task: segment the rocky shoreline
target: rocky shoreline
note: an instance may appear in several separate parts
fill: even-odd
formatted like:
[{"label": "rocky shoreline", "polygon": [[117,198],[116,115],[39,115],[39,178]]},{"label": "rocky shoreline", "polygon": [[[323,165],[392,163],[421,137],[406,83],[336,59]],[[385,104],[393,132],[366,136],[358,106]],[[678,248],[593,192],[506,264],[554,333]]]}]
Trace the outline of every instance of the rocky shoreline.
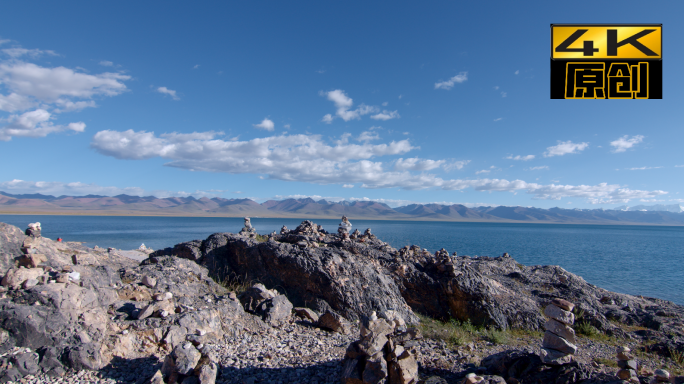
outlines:
[{"label": "rocky shoreline", "polygon": [[[248,220],[240,234],[220,233],[152,253],[140,262],[127,257],[127,251],[88,248],[76,243],[62,243],[41,237],[39,226],[24,231],[0,222],[0,272],[3,276],[0,292],[0,382],[205,383],[478,383],[621,383],[623,379],[646,383],[663,378],[659,368],[669,368],[672,374],[667,382],[682,383],[684,343],[684,307],[663,300],[613,293],[592,285],[557,266],[522,266],[509,256],[472,258],[441,250],[432,255],[418,246],[395,249],[366,230],[349,233],[348,221],[333,235],[308,220],[292,231],[284,227],[279,234],[259,235]],[[434,319],[472,325],[479,336],[496,330],[512,335],[504,342],[481,336],[464,343],[431,331],[426,325],[447,326]],[[547,329],[543,348],[560,348],[555,333],[563,333],[562,342],[578,329],[601,338],[578,334],[571,344],[576,350],[557,365],[543,355],[541,331]],[[573,323],[553,314],[566,331],[548,323],[546,307],[554,303],[573,317]],[[617,348],[627,347],[638,356],[616,359]]]}]

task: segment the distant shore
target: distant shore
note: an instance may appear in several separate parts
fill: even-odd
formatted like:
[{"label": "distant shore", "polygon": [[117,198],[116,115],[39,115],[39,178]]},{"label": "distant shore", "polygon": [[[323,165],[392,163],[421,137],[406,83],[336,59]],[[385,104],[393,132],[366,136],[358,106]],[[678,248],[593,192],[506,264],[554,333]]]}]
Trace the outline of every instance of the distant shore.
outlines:
[{"label": "distant shore", "polygon": [[[39,215],[62,216],[85,216],[118,217],[172,217],[205,218],[243,218],[243,217],[276,219],[280,218],[291,219],[339,219],[341,215],[310,214],[292,213],[294,214],[276,213],[267,216],[245,212],[238,214],[219,214],[213,213],[199,214],[195,213],[189,214],[141,211],[80,210],[48,211],[20,211],[8,210],[4,206],[0,211],[0,215]],[[393,221],[432,222],[491,223],[514,224],[554,224],[577,225],[603,225],[638,226],[679,227],[684,225],[672,223],[664,224],[636,222],[608,222],[584,221],[562,222],[540,220],[534,221],[511,220],[465,219],[418,217],[408,215],[400,217],[378,217],[358,215],[352,215],[353,219],[360,220]]]}]

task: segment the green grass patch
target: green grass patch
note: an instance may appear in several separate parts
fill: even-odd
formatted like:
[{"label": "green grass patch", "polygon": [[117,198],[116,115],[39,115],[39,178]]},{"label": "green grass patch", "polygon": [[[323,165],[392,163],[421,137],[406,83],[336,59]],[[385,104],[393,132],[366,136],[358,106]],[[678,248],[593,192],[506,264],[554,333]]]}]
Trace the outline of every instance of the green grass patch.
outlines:
[{"label": "green grass patch", "polygon": [[618,366],[617,362],[616,361],[612,359],[600,358],[595,358],[593,359],[596,363],[601,364],[602,364],[608,367],[617,368]]},{"label": "green grass patch", "polygon": [[445,322],[433,319],[423,315],[419,315],[421,322],[419,326],[424,337],[444,341],[450,346],[462,346],[474,342],[488,342],[499,345],[528,345],[531,343],[538,343],[543,336],[543,332],[523,329],[511,329],[503,330],[492,328],[487,328],[473,324],[470,320],[460,321],[455,319]]}]

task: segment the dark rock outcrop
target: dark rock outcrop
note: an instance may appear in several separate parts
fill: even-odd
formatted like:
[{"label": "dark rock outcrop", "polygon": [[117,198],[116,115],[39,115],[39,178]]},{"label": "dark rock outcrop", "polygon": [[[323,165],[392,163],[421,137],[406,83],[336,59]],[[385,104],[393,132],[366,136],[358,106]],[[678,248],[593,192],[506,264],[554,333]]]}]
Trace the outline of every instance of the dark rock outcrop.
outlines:
[{"label": "dark rock outcrop", "polygon": [[398,250],[378,239],[369,230],[353,239],[320,231],[315,223],[305,221],[295,230],[285,230],[263,242],[227,233],[212,234],[206,240],[180,244],[156,253],[171,255],[179,249],[193,249],[193,258],[208,268],[217,279],[222,280],[235,276],[282,288],[295,306],[312,308],[319,313],[334,311],[353,321],[369,311],[395,310],[409,323],[417,321],[414,311],[444,320],[454,318],[476,324],[501,328],[520,328],[542,330],[546,321],[539,309],[547,306],[554,298],[562,297],[576,304],[575,311],[582,315],[576,322],[589,324],[606,333],[623,336],[624,332],[609,321],[617,319],[628,325],[645,326],[663,333],[673,333],[684,337],[680,323],[684,317],[684,307],[665,301],[610,292],[587,283],[582,278],[556,266],[523,266],[506,254],[501,257],[472,257],[451,255],[443,249],[433,255],[417,246],[405,247]]},{"label": "dark rock outcrop", "polygon": [[[219,341],[226,332],[233,333],[244,328],[257,329],[268,327],[258,318],[247,314],[236,297],[210,278],[207,269],[192,261],[176,257],[152,257],[140,263],[103,250],[90,249],[74,243],[60,243],[44,238],[28,238],[18,229],[0,223],[0,263],[8,268],[2,271],[3,286],[0,290],[0,354],[20,347],[31,352],[12,355],[11,368],[0,376],[0,380],[15,380],[29,374],[63,375],[67,369],[101,369],[114,357],[139,358],[171,351],[179,345],[210,345]],[[45,255],[37,268],[18,267],[21,257],[36,254]],[[276,317],[289,310],[282,307],[287,305],[281,301],[266,313],[271,317]],[[216,370],[214,365],[193,376],[209,378]],[[75,254],[79,254],[79,263],[74,265],[71,258]]]}]

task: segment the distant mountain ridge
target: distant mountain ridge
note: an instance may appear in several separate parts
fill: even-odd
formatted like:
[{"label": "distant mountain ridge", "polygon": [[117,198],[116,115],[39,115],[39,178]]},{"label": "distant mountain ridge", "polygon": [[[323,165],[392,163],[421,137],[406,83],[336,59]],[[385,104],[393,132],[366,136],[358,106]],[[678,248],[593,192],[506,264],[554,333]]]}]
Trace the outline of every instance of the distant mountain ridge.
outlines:
[{"label": "distant mountain ridge", "polygon": [[338,218],[345,214],[351,218],[387,220],[419,220],[544,223],[587,224],[631,224],[684,225],[684,213],[674,210],[673,206],[661,206],[673,210],[642,210],[637,207],[610,210],[598,209],[575,209],[496,206],[492,207],[483,206],[470,208],[460,204],[447,205],[439,204],[414,204],[393,208],[384,203],[372,201],[352,201],[330,202],[324,199],[317,201],[311,198],[269,200],[261,204],[249,199],[241,199],[178,197],[159,198],[152,196],[139,197],[126,195],[108,196],[91,195],[83,196],[53,196],[38,194],[16,195],[0,191],[0,214],[47,214],[104,215],[201,216],[240,217]]},{"label": "distant mountain ridge", "polygon": [[684,207],[680,204],[665,205],[663,204],[658,204],[649,206],[643,205],[639,205],[631,207],[627,206],[622,206],[615,208],[616,210],[631,211],[664,211],[671,212],[680,213],[684,212]]}]

